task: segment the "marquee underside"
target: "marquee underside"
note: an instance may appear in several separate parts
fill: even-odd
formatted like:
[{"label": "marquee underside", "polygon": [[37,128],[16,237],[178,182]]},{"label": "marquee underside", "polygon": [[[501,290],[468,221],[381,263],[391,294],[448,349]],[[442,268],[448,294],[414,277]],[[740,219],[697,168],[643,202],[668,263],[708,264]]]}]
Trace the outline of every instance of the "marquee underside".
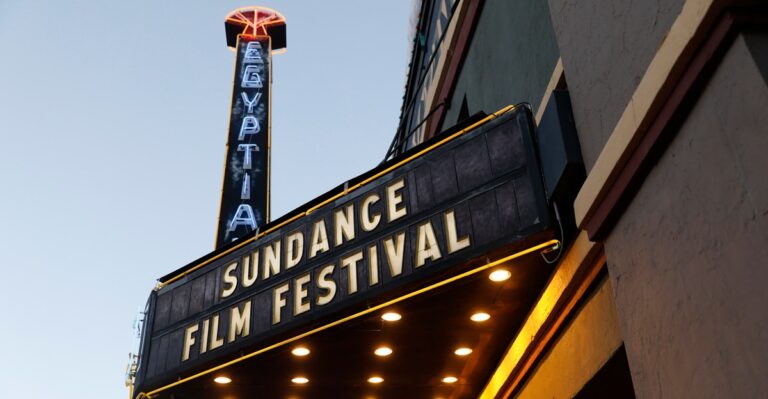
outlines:
[{"label": "marquee underside", "polygon": [[[511,277],[503,282],[492,282],[488,277],[493,268],[418,295],[397,304],[288,343],[225,368],[205,374],[159,393],[156,398],[178,399],[303,398],[403,398],[405,393],[410,398],[471,398],[477,396],[527,315],[552,270],[536,251],[501,266],[511,272]],[[387,311],[394,311],[402,315],[402,320],[391,322],[383,321],[380,316]],[[302,358],[290,353],[297,345],[309,348],[310,354]],[[471,321],[470,316],[478,312],[487,312],[492,318],[483,322]],[[373,351],[380,346],[390,347],[393,353],[385,357],[376,356]],[[460,347],[473,349],[468,356],[459,356],[453,352]],[[233,380],[228,384],[215,383],[214,378],[224,376]],[[309,382],[300,385],[291,381],[296,377],[308,378]],[[453,375],[459,381],[445,384],[442,378]],[[367,381],[374,376],[383,378],[383,382],[376,384]]]}]

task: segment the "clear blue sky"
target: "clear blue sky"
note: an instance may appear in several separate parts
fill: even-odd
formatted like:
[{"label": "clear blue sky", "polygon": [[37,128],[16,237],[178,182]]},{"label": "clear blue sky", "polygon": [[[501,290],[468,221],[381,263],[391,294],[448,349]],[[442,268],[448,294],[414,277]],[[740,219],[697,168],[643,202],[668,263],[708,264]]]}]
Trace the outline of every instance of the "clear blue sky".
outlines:
[{"label": "clear blue sky", "polygon": [[[253,3],[202,0],[66,1],[0,0],[0,305],[0,398],[88,399],[127,398],[122,377],[132,343],[132,321],[152,289],[155,279],[212,250],[221,182],[234,57],[225,45],[223,18],[232,9]],[[347,179],[375,166],[383,157],[396,128],[411,45],[408,41],[413,1],[326,1],[292,0],[260,3],[283,12],[288,22],[288,52],[274,59],[272,186],[273,216],[278,217]]]}]

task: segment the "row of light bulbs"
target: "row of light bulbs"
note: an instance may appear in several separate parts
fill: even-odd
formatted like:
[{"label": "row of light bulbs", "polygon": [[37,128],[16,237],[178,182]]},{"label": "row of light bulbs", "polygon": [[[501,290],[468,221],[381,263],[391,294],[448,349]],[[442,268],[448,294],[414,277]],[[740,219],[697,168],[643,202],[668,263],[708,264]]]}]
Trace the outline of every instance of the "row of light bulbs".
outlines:
[{"label": "row of light bulbs", "polygon": [[[488,275],[489,279],[495,282],[501,282],[511,278],[511,272],[506,269],[496,269]],[[382,314],[381,319],[387,322],[393,322],[398,321],[403,317],[399,313],[390,311]],[[470,320],[474,322],[483,322],[489,320],[491,316],[487,313],[483,312],[478,312],[470,315]],[[291,352],[294,356],[301,357],[308,356],[311,352],[306,346],[299,346],[294,348]],[[384,357],[391,355],[393,351],[390,347],[382,346],[374,350],[375,356]],[[458,356],[467,356],[472,353],[473,349],[466,347],[459,347],[454,350],[454,354]],[[309,383],[309,379],[303,376],[297,376],[291,379],[291,383],[302,385]],[[224,376],[216,376],[213,381],[219,384],[228,384],[232,382],[231,378]],[[446,384],[452,384],[458,381],[457,377],[451,375],[447,375],[440,380]],[[379,384],[385,381],[382,377],[375,375],[370,377],[367,381],[372,384]]]},{"label": "row of light bulbs", "polygon": [[[308,383],[310,380],[305,377],[294,377],[291,381],[296,384],[302,385]],[[372,384],[379,384],[385,381],[381,376],[371,376],[367,381]],[[458,378],[451,376],[447,376],[442,379],[442,383],[451,384],[457,382]]]}]

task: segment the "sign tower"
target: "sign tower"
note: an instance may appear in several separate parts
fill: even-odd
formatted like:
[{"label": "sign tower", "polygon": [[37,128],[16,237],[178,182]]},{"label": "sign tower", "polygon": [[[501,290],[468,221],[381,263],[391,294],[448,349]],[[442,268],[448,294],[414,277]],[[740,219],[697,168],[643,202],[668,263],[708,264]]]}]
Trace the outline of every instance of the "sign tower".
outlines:
[{"label": "sign tower", "polygon": [[216,240],[216,249],[256,230],[270,220],[270,158],[271,136],[270,106],[271,102],[271,55],[286,50],[286,22],[284,17],[275,10],[262,7],[247,7],[235,10],[228,15],[225,21],[227,45],[234,50],[236,55],[230,118],[228,130],[226,155]]}]

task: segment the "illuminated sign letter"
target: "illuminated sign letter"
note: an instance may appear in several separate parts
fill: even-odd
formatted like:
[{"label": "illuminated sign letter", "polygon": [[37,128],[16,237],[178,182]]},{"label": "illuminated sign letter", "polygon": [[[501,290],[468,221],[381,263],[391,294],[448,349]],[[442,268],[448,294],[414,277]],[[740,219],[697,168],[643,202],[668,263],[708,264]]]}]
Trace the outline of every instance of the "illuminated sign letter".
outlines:
[{"label": "illuminated sign letter", "polygon": [[244,174],[243,185],[242,184],[241,195],[241,199],[244,200],[250,199],[250,175],[246,174]]},{"label": "illuminated sign letter", "polygon": [[249,114],[253,114],[253,110],[255,106],[256,106],[262,95],[262,93],[260,92],[255,93],[253,98],[249,98],[247,93],[245,92],[241,92],[241,97],[243,100],[247,108],[247,113]]},{"label": "illuminated sign letter", "polygon": [[263,63],[263,58],[262,60],[261,54],[262,50],[261,43],[257,41],[252,41],[247,43],[247,46],[245,50],[244,61],[246,63]]},{"label": "illuminated sign letter", "polygon": [[254,214],[252,209],[250,205],[246,204],[240,204],[238,207],[234,217],[231,221],[228,227],[229,232],[235,231],[239,226],[248,226],[252,229],[257,228]]},{"label": "illuminated sign letter", "polygon": [[246,88],[261,88],[263,87],[261,79],[258,72],[259,67],[254,65],[248,65],[245,69],[241,82],[241,87]]},{"label": "illuminated sign letter", "polygon": [[247,116],[243,119],[238,137],[238,140],[244,140],[246,135],[256,134],[259,133],[261,129],[258,120],[253,116]]},{"label": "illuminated sign letter", "polygon": [[237,150],[244,152],[243,164],[242,168],[248,170],[252,169],[252,160],[251,151],[259,152],[259,147],[255,144],[239,144]]}]

